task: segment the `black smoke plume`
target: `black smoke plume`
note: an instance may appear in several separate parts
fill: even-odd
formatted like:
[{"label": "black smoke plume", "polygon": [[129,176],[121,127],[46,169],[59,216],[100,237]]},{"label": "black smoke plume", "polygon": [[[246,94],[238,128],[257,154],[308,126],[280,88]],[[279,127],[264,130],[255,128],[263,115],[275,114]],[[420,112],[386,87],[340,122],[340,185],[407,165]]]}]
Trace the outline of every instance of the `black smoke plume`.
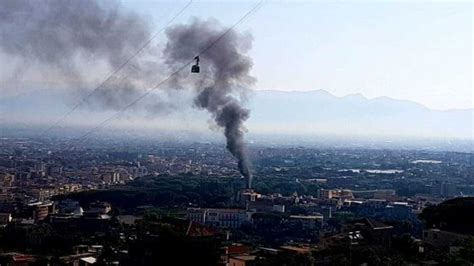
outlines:
[{"label": "black smoke plume", "polygon": [[135,50],[150,34],[148,26],[137,14],[126,12],[119,6],[106,1],[102,3],[92,0],[47,0],[43,1],[25,0],[2,0],[0,4],[0,26],[1,37],[0,44],[3,51],[12,55],[16,55],[53,66],[69,68],[76,55],[99,57],[105,59],[113,66],[119,66],[131,52]]},{"label": "black smoke plume", "polygon": [[248,179],[248,187],[251,187],[252,177],[244,139],[245,128],[244,123],[249,117],[250,111],[242,106],[240,98],[244,97],[250,85],[254,84],[254,78],[250,76],[252,61],[250,57],[246,55],[251,46],[252,36],[239,34],[233,30],[228,31],[220,26],[214,21],[205,21],[195,20],[190,24],[174,26],[166,31],[168,42],[164,52],[165,60],[172,68],[179,66],[200,54],[201,73],[180,75],[175,80],[176,86],[180,87],[193,86],[197,91],[195,102],[196,107],[204,109],[211,113],[217,125],[223,128],[228,150],[237,158],[239,169],[242,175]]},{"label": "black smoke plume", "polygon": [[[251,46],[252,39],[250,35],[240,34],[232,30],[228,32],[215,21],[205,21],[195,20],[188,24],[171,27],[166,31],[167,43],[163,53],[163,58],[159,57],[157,46],[148,47],[95,92],[88,106],[99,106],[106,109],[120,110],[130,102],[140,97],[144,91],[164,78],[164,69],[171,71],[187,63],[201,52],[201,73],[191,75],[187,69],[174,76],[172,82],[164,88],[159,88],[170,98],[167,103],[153,97],[141,102],[133,107],[144,109],[151,113],[155,113],[177,109],[180,101],[170,88],[181,89],[194,88],[194,105],[211,113],[217,125],[223,129],[227,142],[227,148],[237,159],[240,172],[251,182],[251,174],[244,141],[244,122],[249,118],[249,110],[242,107],[241,100],[245,97],[248,87],[254,83],[254,79],[249,73],[253,63],[246,54]],[[56,69],[65,77],[85,82],[86,78],[96,73],[84,66],[84,62],[105,64],[111,71],[118,68],[151,37],[150,27],[146,20],[111,1],[81,0],[0,0],[0,53],[22,60],[24,68],[32,64],[38,65],[41,69]],[[165,65],[159,63],[159,59],[164,59]]]},{"label": "black smoke plume", "polygon": [[[89,69],[84,69],[86,64],[103,65],[109,69],[104,72],[109,72],[118,68],[134,54],[151,36],[149,24],[141,17],[136,14],[125,9],[116,2],[108,1],[82,0],[46,0],[42,1],[28,0],[1,0],[0,5],[0,51],[9,56],[18,59],[22,62],[18,67],[19,72],[32,64],[40,66],[38,71],[53,70],[59,72],[60,76],[69,81],[73,80],[78,87],[84,87],[88,78],[96,74]],[[158,58],[159,54],[155,47],[147,47],[138,57],[131,61],[113,78],[108,81],[95,95],[92,103],[110,109],[120,109],[128,99],[124,97],[137,97],[142,93],[140,88],[144,85],[152,72],[156,76],[159,72],[158,62],[147,60],[154,56]]]}]

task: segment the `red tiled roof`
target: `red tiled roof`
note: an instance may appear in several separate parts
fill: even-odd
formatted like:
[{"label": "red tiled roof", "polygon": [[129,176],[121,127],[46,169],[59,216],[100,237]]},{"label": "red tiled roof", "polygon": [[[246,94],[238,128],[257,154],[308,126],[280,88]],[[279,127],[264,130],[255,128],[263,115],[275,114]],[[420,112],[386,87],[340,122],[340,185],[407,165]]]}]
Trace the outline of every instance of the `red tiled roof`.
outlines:
[{"label": "red tiled roof", "polygon": [[231,255],[240,254],[249,253],[250,250],[249,247],[245,246],[242,246],[235,245],[227,247],[227,254]]},{"label": "red tiled roof", "polygon": [[200,236],[211,236],[215,235],[217,231],[207,226],[190,221],[187,232],[186,233],[187,236],[199,237]]},{"label": "red tiled roof", "polygon": [[34,256],[28,255],[17,255],[12,257],[12,260],[16,262],[34,262],[35,260]]}]

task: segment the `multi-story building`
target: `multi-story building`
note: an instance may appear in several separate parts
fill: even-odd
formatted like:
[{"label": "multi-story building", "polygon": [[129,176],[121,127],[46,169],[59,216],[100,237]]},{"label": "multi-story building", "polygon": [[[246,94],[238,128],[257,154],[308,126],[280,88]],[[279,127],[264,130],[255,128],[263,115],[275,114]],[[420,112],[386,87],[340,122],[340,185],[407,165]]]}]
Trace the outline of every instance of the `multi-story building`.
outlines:
[{"label": "multi-story building", "polygon": [[369,190],[353,191],[352,192],[355,198],[371,199],[381,199],[390,200],[394,198],[396,194],[396,191],[391,189],[377,189],[373,190]]},{"label": "multi-story building", "polygon": [[324,189],[320,189],[319,192],[319,197],[322,199],[331,199],[333,195],[333,190]]},{"label": "multi-story building", "polygon": [[188,208],[187,213],[187,219],[191,221],[214,226],[219,227],[238,228],[242,226],[243,223],[250,221],[250,214],[252,213],[242,209],[214,209],[192,208]]},{"label": "multi-story building", "polygon": [[328,189],[330,190],[325,189],[321,189],[319,192],[319,195],[321,199],[330,199],[334,198],[345,199],[352,199],[355,197],[354,196],[351,190],[345,189]]},{"label": "multi-story building", "polygon": [[0,186],[9,187],[13,186],[14,180],[15,182],[14,174],[6,173],[2,174],[1,172],[0,174]]},{"label": "multi-story building", "polygon": [[31,217],[36,221],[40,221],[45,219],[49,214],[54,213],[55,209],[55,206],[53,202],[34,202],[36,203],[32,203],[28,204],[28,206],[31,210],[32,212]]},{"label": "multi-story building", "polygon": [[307,230],[311,230],[315,229],[319,227],[323,224],[323,215],[291,215],[289,218],[289,222],[292,223],[296,223],[301,224],[302,228]]}]

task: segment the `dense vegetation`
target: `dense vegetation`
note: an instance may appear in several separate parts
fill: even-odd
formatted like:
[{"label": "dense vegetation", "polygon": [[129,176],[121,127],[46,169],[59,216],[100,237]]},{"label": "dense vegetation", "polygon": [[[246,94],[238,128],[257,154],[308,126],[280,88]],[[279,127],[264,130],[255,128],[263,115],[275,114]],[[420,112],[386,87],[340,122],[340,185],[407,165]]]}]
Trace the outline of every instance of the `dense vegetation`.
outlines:
[{"label": "dense vegetation", "polygon": [[[68,198],[74,199],[86,205],[96,200],[109,202],[114,206],[123,209],[133,208],[144,205],[163,206],[184,206],[195,205],[205,207],[227,207],[235,205],[234,200],[240,190],[244,188],[245,182],[239,178],[204,178],[184,176],[182,177],[154,177],[148,176],[133,181],[125,185],[106,190],[87,191],[53,198],[57,200]],[[312,184],[306,185],[282,178],[272,179],[273,180],[259,181],[255,182],[255,190],[264,193],[272,191],[286,195],[289,195],[295,192],[316,195],[318,187]]]},{"label": "dense vegetation", "polygon": [[232,204],[232,199],[243,186],[243,182],[237,179],[226,178],[218,179],[204,179],[188,177],[184,178],[157,178],[148,177],[138,179],[124,186],[121,186],[106,190],[87,191],[54,198],[56,199],[69,198],[77,200],[85,205],[96,200],[110,202],[113,206],[126,209],[143,205],[166,206],[170,206],[195,204],[201,206],[221,207]]},{"label": "dense vegetation", "polygon": [[465,198],[455,198],[444,202],[438,205],[425,208],[420,216],[426,223],[427,227],[435,227],[450,231],[470,234],[474,235],[474,197],[467,197]]}]

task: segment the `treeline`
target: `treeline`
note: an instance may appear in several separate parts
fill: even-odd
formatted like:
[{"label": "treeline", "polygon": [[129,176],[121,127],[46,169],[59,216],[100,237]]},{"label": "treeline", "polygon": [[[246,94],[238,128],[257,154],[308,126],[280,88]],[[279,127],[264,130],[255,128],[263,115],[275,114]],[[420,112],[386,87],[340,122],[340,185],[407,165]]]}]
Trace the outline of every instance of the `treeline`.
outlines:
[{"label": "treeline", "polygon": [[[52,199],[57,200],[68,198],[77,200],[85,206],[94,201],[105,201],[109,202],[116,207],[126,209],[144,205],[163,206],[169,206],[196,205],[204,207],[230,207],[236,205],[234,201],[239,191],[245,187],[245,180],[238,178],[223,177],[219,178],[205,178],[185,176],[179,177],[155,177],[150,176],[137,179],[125,185],[106,190],[88,191],[58,196]],[[292,179],[277,178],[279,179],[266,179],[255,182],[255,190],[263,194],[273,192],[280,193],[284,195],[290,195],[295,192],[302,194],[311,194],[316,195],[318,187],[312,184],[301,184]]]},{"label": "treeline", "polygon": [[474,197],[461,197],[448,200],[438,205],[430,206],[424,209],[419,218],[423,220],[430,229],[432,227],[455,232],[474,235]]},{"label": "treeline", "polygon": [[243,187],[243,183],[240,179],[222,178],[204,178],[184,177],[180,178],[172,177],[145,177],[136,180],[126,185],[106,190],[99,190],[87,191],[58,196],[52,199],[59,200],[67,198],[76,200],[85,206],[94,201],[105,201],[110,203],[115,207],[126,209],[144,205],[163,206],[175,206],[195,204],[200,206],[219,207],[229,206],[233,204],[233,199],[237,193]]}]

